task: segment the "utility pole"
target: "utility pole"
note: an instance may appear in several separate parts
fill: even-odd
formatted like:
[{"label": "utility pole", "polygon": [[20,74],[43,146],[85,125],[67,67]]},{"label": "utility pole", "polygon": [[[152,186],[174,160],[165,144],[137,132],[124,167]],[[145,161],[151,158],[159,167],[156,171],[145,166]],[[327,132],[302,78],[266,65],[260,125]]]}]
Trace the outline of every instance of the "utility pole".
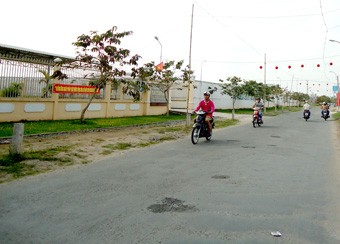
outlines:
[{"label": "utility pole", "polygon": [[[187,98],[186,119],[186,126],[189,127],[191,122],[191,114],[189,112],[189,104],[190,94],[191,80],[190,74],[189,73],[188,90]],[[192,41],[193,23],[194,8],[194,4],[192,4],[192,9],[191,22],[190,39],[189,57],[189,72],[191,72],[191,59]]]},{"label": "utility pole", "polygon": [[264,112],[266,112],[266,103],[265,105],[266,99],[266,54],[264,54],[264,95],[263,93],[264,97],[263,99],[264,107]]},{"label": "utility pole", "polygon": [[308,80],[306,82],[307,84],[306,86],[307,90],[307,94],[306,92],[307,96],[309,92]]}]

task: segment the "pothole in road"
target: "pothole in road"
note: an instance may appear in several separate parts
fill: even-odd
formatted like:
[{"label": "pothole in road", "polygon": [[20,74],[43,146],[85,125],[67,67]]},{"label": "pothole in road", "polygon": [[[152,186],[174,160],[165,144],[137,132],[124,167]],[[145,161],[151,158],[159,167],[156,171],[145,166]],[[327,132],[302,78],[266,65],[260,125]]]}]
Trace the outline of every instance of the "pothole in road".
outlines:
[{"label": "pothole in road", "polygon": [[253,146],[242,146],[242,148],[253,148],[253,149],[257,147]]},{"label": "pothole in road", "polygon": [[162,204],[156,204],[150,205],[147,209],[152,212],[156,213],[173,212],[189,212],[198,211],[198,210],[195,206],[191,205],[186,205],[185,206],[184,201],[178,199],[172,198],[167,198],[169,197],[162,199]]},{"label": "pothole in road", "polygon": [[282,138],[279,136],[273,135],[270,137],[275,138]]},{"label": "pothole in road", "polygon": [[210,178],[217,179],[228,179],[231,177],[227,175],[215,175]]},{"label": "pothole in road", "polygon": [[270,144],[272,145],[267,145],[271,147],[276,147],[278,145]]}]

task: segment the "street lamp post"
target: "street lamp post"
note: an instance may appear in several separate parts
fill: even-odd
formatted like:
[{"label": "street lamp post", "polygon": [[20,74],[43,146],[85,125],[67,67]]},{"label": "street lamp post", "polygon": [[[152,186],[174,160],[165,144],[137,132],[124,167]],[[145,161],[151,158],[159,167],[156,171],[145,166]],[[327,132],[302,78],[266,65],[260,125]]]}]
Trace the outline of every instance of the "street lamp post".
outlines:
[{"label": "street lamp post", "polygon": [[201,68],[200,79],[200,83],[199,96],[201,95],[202,86],[203,84],[202,77],[203,67],[203,63],[207,61],[205,60],[204,59],[201,63]]},{"label": "street lamp post", "polygon": [[160,62],[162,62],[162,46],[161,42],[160,42],[158,37],[157,36],[153,37],[157,40],[160,45],[161,49],[160,56]]}]

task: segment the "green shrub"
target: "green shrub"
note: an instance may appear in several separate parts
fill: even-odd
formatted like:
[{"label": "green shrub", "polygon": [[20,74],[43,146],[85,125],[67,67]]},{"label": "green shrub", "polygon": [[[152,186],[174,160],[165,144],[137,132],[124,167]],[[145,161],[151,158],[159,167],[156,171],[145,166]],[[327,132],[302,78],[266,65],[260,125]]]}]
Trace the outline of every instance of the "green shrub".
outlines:
[{"label": "green shrub", "polygon": [[12,83],[11,86],[8,87],[3,89],[1,92],[1,95],[4,97],[17,97],[21,95],[23,84],[21,83]]}]

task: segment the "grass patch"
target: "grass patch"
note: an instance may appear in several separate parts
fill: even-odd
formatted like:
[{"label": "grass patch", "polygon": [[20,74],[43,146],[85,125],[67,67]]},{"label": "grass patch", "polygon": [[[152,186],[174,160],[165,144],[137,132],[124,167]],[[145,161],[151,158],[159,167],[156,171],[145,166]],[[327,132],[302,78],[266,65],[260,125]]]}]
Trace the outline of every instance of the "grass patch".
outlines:
[{"label": "grass patch", "polygon": [[39,171],[34,169],[35,167],[34,165],[30,165],[21,163],[15,163],[11,165],[8,165],[10,166],[0,168],[1,171],[6,172],[6,173],[11,175],[15,178],[19,178],[24,176],[33,175],[39,173]]},{"label": "grass patch", "polygon": [[108,155],[112,153],[112,150],[107,149],[105,150],[104,150],[99,154],[104,155]]},{"label": "grass patch", "polygon": [[[275,107],[272,107],[266,108],[266,113],[263,113],[267,116],[274,116],[278,115],[282,113],[282,111],[289,112],[296,112],[301,110],[301,107],[283,107],[283,109],[280,105],[277,109],[276,113],[275,111]],[[242,108],[240,109],[235,109],[235,114],[252,114],[253,112],[254,111],[250,108]],[[232,109],[216,109],[216,112],[228,113],[232,113]]]},{"label": "grass patch", "polygon": [[[235,109],[235,114],[252,114],[253,112],[254,111],[250,108],[243,108],[241,109]],[[227,113],[232,113],[232,109],[216,109],[216,112]]]},{"label": "grass patch", "polygon": [[215,118],[215,128],[222,128],[235,125],[239,123],[239,120],[235,119],[234,120],[232,119],[228,119],[222,120],[218,119],[217,121]]},{"label": "grass patch", "polygon": [[6,155],[1,158],[0,159],[0,166],[9,166],[14,164],[19,163],[25,160],[34,160],[34,159],[42,161],[62,161],[66,159],[60,157],[56,157],[57,154],[61,152],[67,152],[72,147],[68,146],[61,146],[59,147],[51,148],[43,150],[26,152],[20,155],[18,154],[11,155],[11,154]]},{"label": "grass patch", "polygon": [[[169,116],[164,115],[146,116],[121,117],[117,118],[108,118],[90,119],[86,119],[84,123],[81,123],[80,120],[68,120],[46,121],[30,121],[24,122],[24,135],[40,134],[47,133],[79,131],[93,129],[105,128],[122,127],[127,126],[142,125],[172,121],[185,120],[185,115],[174,114],[170,114]],[[12,136],[13,130],[13,123],[0,123],[0,137],[8,137]]]},{"label": "grass patch", "polygon": [[72,164],[72,159],[68,157],[57,157],[56,155],[61,152],[64,152],[70,150],[70,146],[62,146],[38,151],[25,152],[19,155],[20,154],[10,155],[12,154],[4,155],[0,160],[0,171],[11,175],[15,178],[19,178],[24,176],[37,174],[41,172],[37,169],[35,169],[35,165],[30,164],[26,164],[22,161],[29,160],[51,161],[55,161],[62,165],[68,165]]},{"label": "grass patch", "polygon": [[126,150],[132,147],[132,144],[130,143],[119,143],[115,144],[108,144],[103,146],[101,146],[107,150],[105,150],[100,154],[106,155],[110,154],[113,150]]},{"label": "grass patch", "polygon": [[154,141],[149,141],[151,142],[142,142],[136,145],[138,147],[143,147],[141,148],[146,147],[147,147],[151,145],[158,143]]},{"label": "grass patch", "polygon": [[168,132],[175,132],[184,131],[182,130],[186,129],[181,126],[174,126],[172,127],[166,127],[158,129],[158,133],[164,134]]},{"label": "grass patch", "polygon": [[337,112],[332,114],[332,118],[337,119],[335,120],[339,120],[340,118],[340,112]]},{"label": "grass patch", "polygon": [[160,140],[161,141],[168,141],[176,139],[176,137],[170,135],[168,136],[164,136],[160,137],[159,141]]}]

